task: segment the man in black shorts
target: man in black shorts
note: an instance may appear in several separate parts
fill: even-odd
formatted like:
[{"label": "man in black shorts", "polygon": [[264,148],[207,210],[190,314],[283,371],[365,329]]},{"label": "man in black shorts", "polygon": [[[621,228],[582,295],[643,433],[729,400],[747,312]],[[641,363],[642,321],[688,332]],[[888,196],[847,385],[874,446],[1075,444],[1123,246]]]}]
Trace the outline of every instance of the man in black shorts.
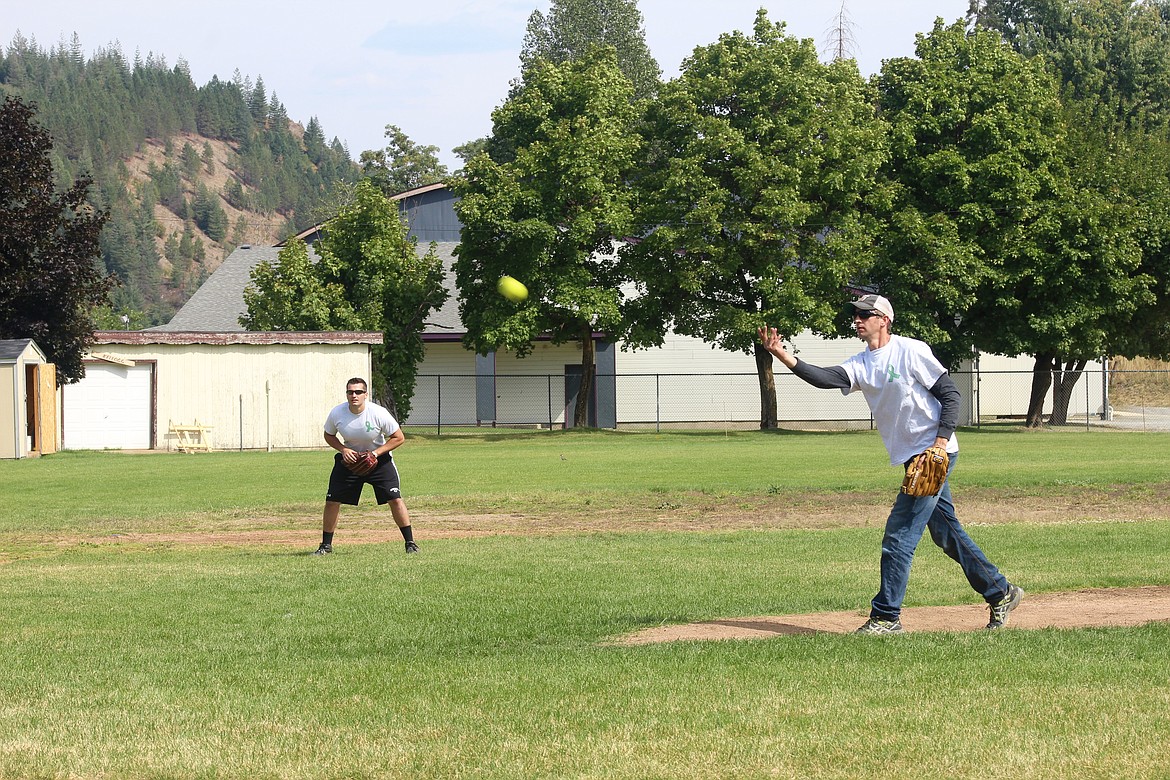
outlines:
[{"label": "man in black shorts", "polygon": [[[326,442],[336,451],[324,509],[322,540],[314,555],[324,555],[332,552],[332,543],[342,504],[357,505],[365,484],[372,484],[377,504],[389,504],[393,518],[404,537],[406,553],[416,553],[419,548],[414,541],[408,510],[401,495],[399,475],[390,452],[404,443],[404,435],[399,424],[387,409],[368,400],[368,386],[364,379],[357,377],[348,380],[346,387],[347,402],[334,407],[330,412],[325,423],[324,436]],[[357,474],[349,468],[358,461],[364,452],[373,452],[379,464],[366,474]]]}]

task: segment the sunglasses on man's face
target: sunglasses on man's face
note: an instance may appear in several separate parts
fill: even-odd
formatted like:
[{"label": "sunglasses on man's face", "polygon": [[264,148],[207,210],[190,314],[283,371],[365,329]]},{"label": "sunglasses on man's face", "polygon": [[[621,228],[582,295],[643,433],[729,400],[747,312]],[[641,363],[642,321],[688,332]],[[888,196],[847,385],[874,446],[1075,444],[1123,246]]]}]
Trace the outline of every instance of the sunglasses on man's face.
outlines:
[{"label": "sunglasses on man's face", "polygon": [[854,318],[864,320],[877,316],[883,316],[879,312],[872,310],[859,310],[854,313]]},{"label": "sunglasses on man's face", "polygon": [[347,389],[346,392],[347,395],[361,395],[366,393],[368,391],[361,389]]}]

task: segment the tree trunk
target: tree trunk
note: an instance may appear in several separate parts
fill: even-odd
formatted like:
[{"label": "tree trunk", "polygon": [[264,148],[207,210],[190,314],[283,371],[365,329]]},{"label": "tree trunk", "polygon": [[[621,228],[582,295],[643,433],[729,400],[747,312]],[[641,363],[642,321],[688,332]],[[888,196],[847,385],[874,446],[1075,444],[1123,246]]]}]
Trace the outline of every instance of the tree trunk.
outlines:
[{"label": "tree trunk", "polygon": [[1056,356],[1052,354],[1036,355],[1033,371],[1032,383],[1026,422],[1026,428],[1041,428],[1044,423],[1043,413],[1044,403],[1048,390],[1052,383],[1052,374]]},{"label": "tree trunk", "polygon": [[576,400],[574,415],[574,426],[580,428],[589,427],[588,412],[596,370],[595,361],[595,348],[591,323],[586,323],[582,335],[582,366],[581,381]]},{"label": "tree trunk", "polygon": [[1049,421],[1050,425],[1068,425],[1068,409],[1073,391],[1087,364],[1088,360],[1082,359],[1080,360],[1067,360],[1062,368],[1058,361],[1053,366],[1055,371],[1052,414]]},{"label": "tree trunk", "polygon": [[760,397],[760,430],[772,430],[778,428],[778,418],[775,379],[773,368],[773,356],[761,344],[757,343],[754,348],[754,355],[757,369]]}]

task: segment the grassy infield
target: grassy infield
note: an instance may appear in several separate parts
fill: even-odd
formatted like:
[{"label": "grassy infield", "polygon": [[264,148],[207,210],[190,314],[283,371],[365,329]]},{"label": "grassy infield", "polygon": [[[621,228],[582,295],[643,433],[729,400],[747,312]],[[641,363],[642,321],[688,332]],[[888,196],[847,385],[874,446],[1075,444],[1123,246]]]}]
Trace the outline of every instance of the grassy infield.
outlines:
[{"label": "grassy infield", "polygon": [[[875,588],[880,527],[803,530],[607,531],[602,522],[579,534],[427,539],[428,513],[575,513],[583,523],[617,507],[648,518],[667,506],[735,505],[780,494],[815,503],[818,492],[862,491],[887,504],[897,479],[875,434],[605,434],[580,432],[476,439],[411,438],[399,459],[423,554],[406,557],[399,544],[343,544],[330,559],[307,557],[315,545],[327,453],[221,453],[195,456],[64,453],[36,460],[0,462],[0,777],[618,777],[623,778],[1170,777],[1170,624],[1121,629],[932,634],[877,639],[835,635],[779,637],[762,641],[615,647],[604,640],[647,625],[729,616],[845,609],[863,610]],[[960,513],[965,489],[993,488],[1035,496],[1123,484],[1165,490],[1170,434],[988,430],[963,432],[964,457],[954,482]],[[1032,591],[1170,583],[1170,512],[1137,523],[1084,520],[1056,525],[1005,524],[973,529],[990,556]],[[971,603],[974,599],[956,567],[927,544],[915,567],[908,604]],[[228,529],[304,528],[303,546],[232,544]],[[96,538],[128,532],[207,532],[206,544],[93,542]]]}]

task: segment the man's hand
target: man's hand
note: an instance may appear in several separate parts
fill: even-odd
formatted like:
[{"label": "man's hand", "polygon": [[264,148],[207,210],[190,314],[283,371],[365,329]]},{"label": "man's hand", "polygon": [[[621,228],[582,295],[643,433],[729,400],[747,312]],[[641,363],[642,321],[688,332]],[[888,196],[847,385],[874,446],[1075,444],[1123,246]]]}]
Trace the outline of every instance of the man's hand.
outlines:
[{"label": "man's hand", "polygon": [[369,452],[355,453],[357,457],[353,463],[346,463],[348,469],[355,474],[363,476],[374,470],[380,464],[377,457],[373,451]]},{"label": "man's hand", "polygon": [[758,328],[758,333],[759,339],[762,345],[766,350],[777,358],[786,366],[791,369],[796,363],[796,358],[791,355],[785,348],[783,342],[783,338],[778,332],[776,328],[765,327]]}]

